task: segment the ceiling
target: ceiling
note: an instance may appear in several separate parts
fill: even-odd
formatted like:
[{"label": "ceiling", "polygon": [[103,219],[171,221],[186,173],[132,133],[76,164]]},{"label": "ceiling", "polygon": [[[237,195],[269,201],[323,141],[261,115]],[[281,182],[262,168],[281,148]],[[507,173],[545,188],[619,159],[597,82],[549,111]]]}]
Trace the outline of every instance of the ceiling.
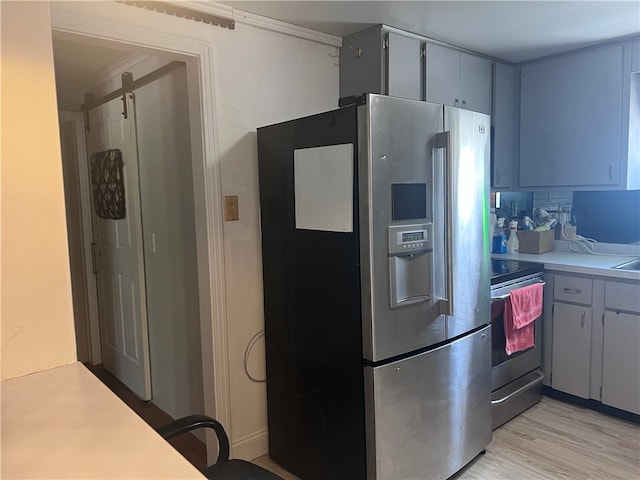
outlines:
[{"label": "ceiling", "polygon": [[91,79],[106,66],[130,55],[125,49],[117,49],[79,43],[58,38],[54,34],[53,39],[54,65],[57,88],[78,89],[87,86]]},{"label": "ceiling", "polygon": [[611,39],[640,33],[640,1],[451,1],[226,1],[218,2],[245,11],[342,37],[376,24],[384,24],[515,63],[570,50]]},{"label": "ceiling", "polygon": [[[451,1],[228,1],[216,2],[241,10],[342,37],[377,24],[385,24],[511,62],[520,62],[601,42],[605,40],[640,33],[640,0],[624,1]],[[53,43],[57,87],[72,90],[84,86],[107,65],[131,54],[115,45],[111,48],[93,45],[81,44],[62,38],[54,33]]]}]

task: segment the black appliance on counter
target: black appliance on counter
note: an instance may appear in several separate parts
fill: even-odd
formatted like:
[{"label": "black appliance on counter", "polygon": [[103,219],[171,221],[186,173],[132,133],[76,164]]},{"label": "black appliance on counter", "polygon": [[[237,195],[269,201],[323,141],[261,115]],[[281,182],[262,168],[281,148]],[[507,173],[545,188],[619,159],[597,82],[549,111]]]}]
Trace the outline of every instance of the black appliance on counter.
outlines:
[{"label": "black appliance on counter", "polygon": [[526,350],[508,355],[505,350],[506,342],[504,328],[504,304],[510,291],[536,283],[543,283],[543,264],[500,259],[494,257],[491,262],[491,314],[492,338],[492,426],[494,430],[538,402],[542,395],[542,382],[544,378],[542,371],[542,317],[536,319],[534,327],[535,345]]}]

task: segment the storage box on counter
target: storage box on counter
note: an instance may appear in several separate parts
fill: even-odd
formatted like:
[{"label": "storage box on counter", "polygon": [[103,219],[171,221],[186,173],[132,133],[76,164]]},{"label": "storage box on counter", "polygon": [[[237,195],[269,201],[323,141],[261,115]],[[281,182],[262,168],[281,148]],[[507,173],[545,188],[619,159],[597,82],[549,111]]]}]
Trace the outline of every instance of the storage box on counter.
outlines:
[{"label": "storage box on counter", "polygon": [[518,230],[517,234],[519,242],[519,253],[526,253],[539,254],[553,251],[555,234],[554,230],[548,230],[539,232],[533,231],[522,231]]}]

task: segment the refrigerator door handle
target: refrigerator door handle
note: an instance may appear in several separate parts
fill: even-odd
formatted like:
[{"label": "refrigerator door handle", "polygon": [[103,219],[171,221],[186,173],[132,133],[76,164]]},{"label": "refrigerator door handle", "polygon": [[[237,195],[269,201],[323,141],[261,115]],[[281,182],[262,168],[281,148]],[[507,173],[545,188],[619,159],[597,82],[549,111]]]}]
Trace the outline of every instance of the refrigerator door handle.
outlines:
[{"label": "refrigerator door handle", "polygon": [[453,264],[452,253],[453,249],[452,230],[453,221],[452,206],[453,200],[451,142],[451,131],[445,131],[436,135],[436,148],[445,150],[445,166],[445,233],[445,292],[446,298],[441,301],[441,313],[450,316],[454,315],[453,302]]}]

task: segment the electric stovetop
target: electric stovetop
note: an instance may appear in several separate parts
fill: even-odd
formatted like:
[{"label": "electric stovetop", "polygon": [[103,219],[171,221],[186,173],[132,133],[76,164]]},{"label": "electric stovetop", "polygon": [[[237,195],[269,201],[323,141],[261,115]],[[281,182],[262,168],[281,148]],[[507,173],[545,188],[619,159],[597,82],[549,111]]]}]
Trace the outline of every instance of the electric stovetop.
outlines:
[{"label": "electric stovetop", "polygon": [[491,260],[491,286],[501,283],[541,272],[545,269],[542,263],[527,262],[514,260],[509,260],[492,257]]}]

